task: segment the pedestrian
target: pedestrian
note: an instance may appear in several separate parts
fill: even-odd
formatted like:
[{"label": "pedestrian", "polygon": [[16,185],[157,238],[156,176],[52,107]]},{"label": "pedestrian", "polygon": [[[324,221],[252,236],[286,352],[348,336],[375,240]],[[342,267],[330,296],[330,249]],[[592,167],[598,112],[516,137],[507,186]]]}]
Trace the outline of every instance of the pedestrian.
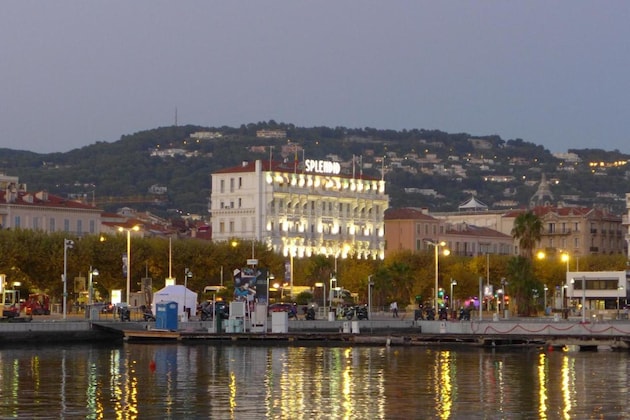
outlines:
[{"label": "pedestrian", "polygon": [[394,318],[398,318],[398,306],[396,301],[395,301],[390,304],[390,310],[392,313]]}]

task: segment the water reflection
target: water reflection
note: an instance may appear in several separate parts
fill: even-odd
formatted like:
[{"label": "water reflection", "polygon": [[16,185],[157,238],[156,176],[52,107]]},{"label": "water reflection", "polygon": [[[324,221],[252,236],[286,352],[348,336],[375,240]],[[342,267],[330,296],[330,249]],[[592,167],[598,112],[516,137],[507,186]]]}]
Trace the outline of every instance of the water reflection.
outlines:
[{"label": "water reflection", "polygon": [[332,418],[539,418],[543,419],[601,417],[624,418],[628,397],[629,354],[624,352],[577,353],[554,351],[486,351],[477,349],[393,348],[264,347],[161,344],[125,344],[102,348],[94,346],[0,349],[0,418],[11,417],[120,419],[157,417],[172,418],[284,418],[295,417]]}]

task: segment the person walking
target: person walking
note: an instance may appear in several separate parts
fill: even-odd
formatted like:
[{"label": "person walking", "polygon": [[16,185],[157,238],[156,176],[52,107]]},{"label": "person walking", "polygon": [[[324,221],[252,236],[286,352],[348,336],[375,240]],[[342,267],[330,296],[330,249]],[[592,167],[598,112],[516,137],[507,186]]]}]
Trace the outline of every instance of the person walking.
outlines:
[{"label": "person walking", "polygon": [[390,310],[392,313],[394,318],[398,318],[398,306],[396,301],[395,301],[390,304]]}]

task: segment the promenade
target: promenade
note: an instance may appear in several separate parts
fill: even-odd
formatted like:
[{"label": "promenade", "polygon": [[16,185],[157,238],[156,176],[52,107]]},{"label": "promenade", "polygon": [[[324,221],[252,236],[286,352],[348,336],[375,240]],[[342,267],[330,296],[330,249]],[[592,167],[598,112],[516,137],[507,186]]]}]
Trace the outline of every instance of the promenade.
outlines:
[{"label": "promenade", "polygon": [[216,322],[192,320],[178,323],[177,330],[167,333],[163,330],[157,330],[155,322],[143,322],[137,313],[130,322],[123,322],[111,314],[99,314],[97,319],[90,320],[83,314],[67,314],[65,321],[62,315],[34,316],[29,322],[0,322],[0,340],[4,343],[24,343],[44,341],[85,341],[121,339],[127,334],[134,337],[186,340],[208,340],[233,343],[266,340],[289,342],[295,345],[306,342],[344,343],[349,344],[435,345],[456,344],[494,347],[501,346],[531,346],[562,347],[573,346],[583,349],[630,349],[630,320],[599,320],[583,323],[579,317],[564,319],[553,317],[512,318],[508,319],[499,318],[494,314],[484,314],[481,320],[474,317],[470,320],[413,320],[413,314],[402,312],[397,319],[386,313],[374,313],[371,320],[332,320],[325,319],[307,320],[301,319],[288,321],[285,328],[278,330],[273,326],[270,318],[265,326],[256,330],[248,327],[243,330],[229,330],[224,319],[218,332]]}]

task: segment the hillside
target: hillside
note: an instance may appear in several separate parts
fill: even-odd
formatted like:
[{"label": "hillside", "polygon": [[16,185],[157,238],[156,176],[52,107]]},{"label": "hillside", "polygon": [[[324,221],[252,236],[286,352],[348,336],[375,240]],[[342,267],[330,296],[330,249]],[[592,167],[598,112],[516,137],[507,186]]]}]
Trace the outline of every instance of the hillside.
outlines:
[{"label": "hillside", "polygon": [[[165,215],[172,209],[206,215],[210,190],[210,175],[213,171],[248,160],[269,158],[272,145],[274,159],[287,158],[337,159],[350,165],[353,155],[357,157],[355,171],[379,177],[384,166],[392,207],[410,206],[427,207],[435,211],[455,211],[458,205],[473,194],[492,208],[524,207],[534,193],[543,173],[550,182],[555,199],[568,205],[605,206],[620,214],[625,208],[625,193],[630,191],[628,161],[630,157],[619,152],[596,149],[570,150],[566,156],[554,156],[542,146],[520,140],[504,140],[497,136],[474,136],[464,133],[450,134],[435,130],[389,130],[316,127],[306,128],[269,121],[237,127],[204,127],[194,126],[164,127],[123,136],[116,142],[100,142],[64,153],[41,154],[0,148],[0,171],[17,177],[32,191],[44,189],[54,194],[75,198],[80,197],[111,212],[124,205]],[[277,130],[286,133],[286,138],[257,138],[258,130]]]}]

